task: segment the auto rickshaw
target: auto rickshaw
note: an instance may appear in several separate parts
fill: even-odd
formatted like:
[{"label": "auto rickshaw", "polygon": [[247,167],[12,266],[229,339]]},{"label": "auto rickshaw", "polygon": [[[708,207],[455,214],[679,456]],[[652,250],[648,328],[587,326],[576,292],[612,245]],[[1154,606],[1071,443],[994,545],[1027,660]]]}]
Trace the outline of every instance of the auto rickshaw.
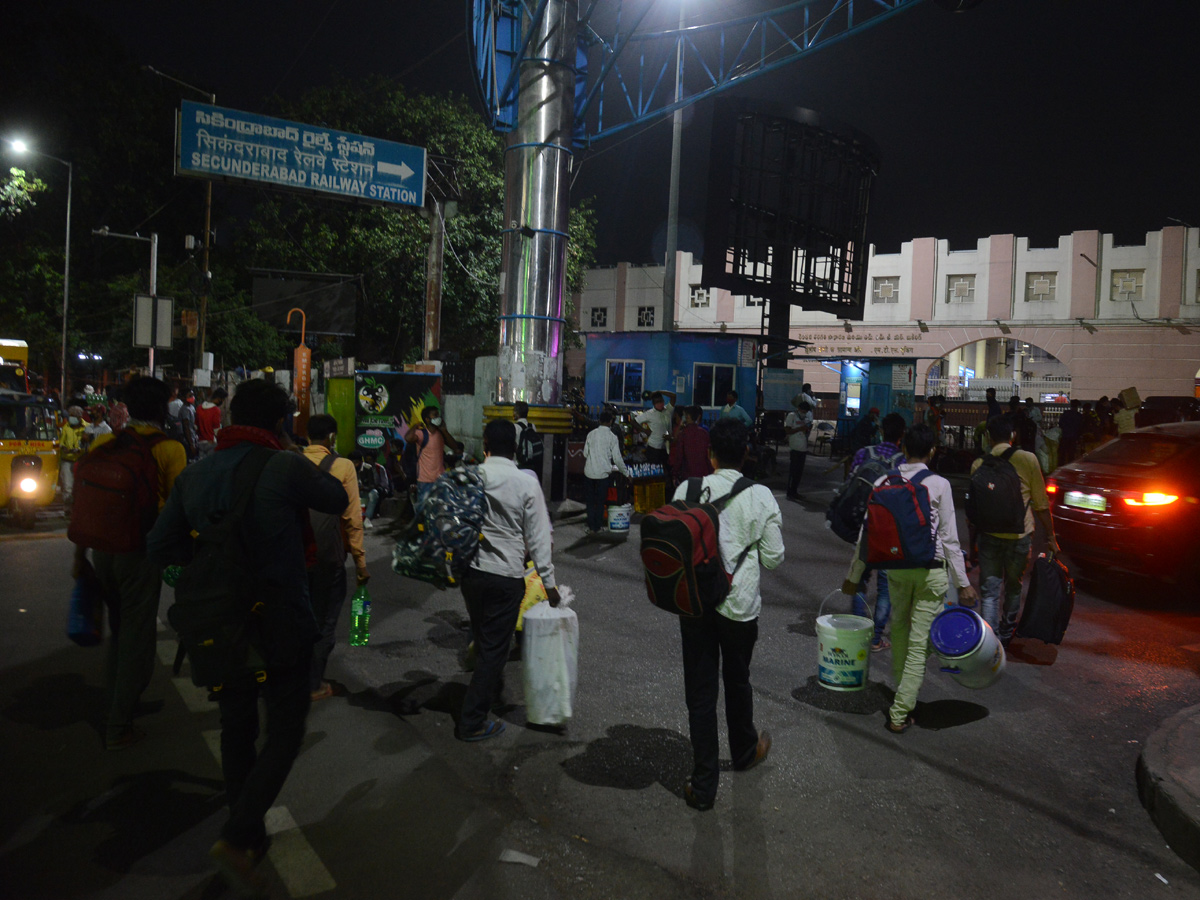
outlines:
[{"label": "auto rickshaw", "polygon": [[22,527],[33,528],[37,507],[47,507],[57,498],[59,432],[57,409],[45,400],[26,393],[0,389],[0,507],[7,509],[11,519]]}]

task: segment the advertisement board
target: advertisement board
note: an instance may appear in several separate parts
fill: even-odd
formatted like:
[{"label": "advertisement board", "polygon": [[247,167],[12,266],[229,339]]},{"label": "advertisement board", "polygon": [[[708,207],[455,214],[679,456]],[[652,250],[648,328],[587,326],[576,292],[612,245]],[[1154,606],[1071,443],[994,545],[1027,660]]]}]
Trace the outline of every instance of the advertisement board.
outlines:
[{"label": "advertisement board", "polygon": [[[379,453],[389,443],[402,445],[411,426],[420,423],[422,410],[428,405],[442,406],[441,375],[434,374],[370,372],[355,372],[354,380],[355,396],[355,445],[360,451]],[[399,452],[399,447],[394,445],[393,450]]]},{"label": "advertisement board", "polygon": [[426,155],[425,148],[184,100],[177,121],[176,174],[257,184],[318,193],[377,205],[422,207],[425,201]]}]

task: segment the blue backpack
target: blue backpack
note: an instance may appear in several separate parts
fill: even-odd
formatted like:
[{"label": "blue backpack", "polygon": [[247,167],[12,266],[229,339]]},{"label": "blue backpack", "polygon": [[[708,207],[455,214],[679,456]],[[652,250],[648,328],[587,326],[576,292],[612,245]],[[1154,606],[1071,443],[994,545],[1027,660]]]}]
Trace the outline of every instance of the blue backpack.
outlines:
[{"label": "blue backpack", "polygon": [[487,505],[483,482],[478,466],[460,466],[441,475],[425,498],[416,509],[413,519],[393,549],[393,572],[432,584],[442,589],[456,585],[478,552]]},{"label": "blue backpack", "polygon": [[904,477],[897,468],[887,474],[886,479],[873,489],[867,505],[866,530],[866,564],[876,569],[931,568],[936,558],[936,544],[929,492],[922,482],[933,472],[927,469],[917,472],[911,480]]}]

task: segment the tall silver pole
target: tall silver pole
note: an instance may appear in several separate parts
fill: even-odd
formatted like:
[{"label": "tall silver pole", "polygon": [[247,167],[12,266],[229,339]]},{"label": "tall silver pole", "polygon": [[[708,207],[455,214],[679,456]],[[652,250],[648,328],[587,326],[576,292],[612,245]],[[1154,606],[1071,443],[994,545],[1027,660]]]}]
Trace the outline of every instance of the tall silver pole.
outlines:
[{"label": "tall silver pole", "polygon": [[[682,127],[683,111],[680,107],[673,112],[672,141],[665,268],[663,287],[663,331],[674,331],[674,309],[676,298],[676,259],[678,247],[678,208]],[[682,35],[677,44],[675,95],[676,103],[682,98],[683,42]],[[680,0],[679,21],[680,32],[685,27],[685,0]]]},{"label": "tall silver pole", "polygon": [[59,159],[68,167],[68,190],[66,215],[65,255],[64,268],[62,346],[61,353],[60,405],[65,409],[67,404],[66,389],[67,329],[69,302],[69,280],[72,194],[73,178],[73,164]]},{"label": "tall silver pole", "polygon": [[158,236],[156,232],[152,232],[150,236],[151,252],[151,260],[149,274],[149,291],[154,305],[152,319],[155,324],[154,334],[153,334],[149,351],[149,361],[150,377],[155,377],[154,355],[155,351],[154,344],[157,339],[157,315],[158,311],[157,290],[157,262]]},{"label": "tall silver pole", "polygon": [[[521,63],[517,126],[508,139],[505,155],[505,201],[500,293],[500,320],[498,402],[507,404],[520,400],[536,405],[558,405],[561,388],[564,321],[563,304],[568,218],[568,203],[575,79],[574,61],[578,8],[577,0],[549,0]],[[525,5],[524,30],[533,27],[529,5]]]},{"label": "tall silver pole", "polygon": [[432,353],[440,348],[440,317],[442,293],[444,241],[443,202],[434,196],[430,201],[430,241],[427,251],[427,272],[423,359],[428,360],[432,359]]}]

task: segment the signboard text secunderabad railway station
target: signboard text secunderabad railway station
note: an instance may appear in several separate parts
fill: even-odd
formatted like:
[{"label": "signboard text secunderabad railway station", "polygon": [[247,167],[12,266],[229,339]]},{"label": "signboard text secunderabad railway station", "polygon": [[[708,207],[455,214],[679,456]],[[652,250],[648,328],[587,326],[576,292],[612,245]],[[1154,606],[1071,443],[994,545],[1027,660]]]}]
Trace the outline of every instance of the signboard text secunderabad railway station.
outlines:
[{"label": "signboard text secunderabad railway station", "polygon": [[375,204],[422,207],[425,201],[426,155],[424,148],[183,100],[178,122],[176,174],[261,184],[331,195],[344,199]]}]

